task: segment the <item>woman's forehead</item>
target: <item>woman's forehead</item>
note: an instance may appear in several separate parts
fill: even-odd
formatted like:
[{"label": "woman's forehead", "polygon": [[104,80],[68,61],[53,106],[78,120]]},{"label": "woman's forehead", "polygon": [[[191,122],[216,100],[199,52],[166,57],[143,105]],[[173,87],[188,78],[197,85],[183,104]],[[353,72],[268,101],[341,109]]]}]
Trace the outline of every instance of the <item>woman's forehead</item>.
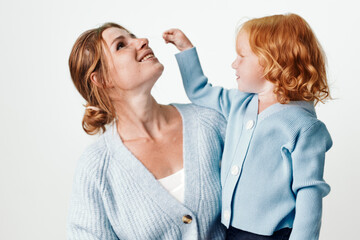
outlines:
[{"label": "woman's forehead", "polygon": [[110,46],[112,43],[114,39],[121,37],[121,36],[126,37],[130,36],[130,34],[127,30],[114,27],[110,27],[112,28],[105,29],[102,34],[103,39],[104,39],[108,46]]}]

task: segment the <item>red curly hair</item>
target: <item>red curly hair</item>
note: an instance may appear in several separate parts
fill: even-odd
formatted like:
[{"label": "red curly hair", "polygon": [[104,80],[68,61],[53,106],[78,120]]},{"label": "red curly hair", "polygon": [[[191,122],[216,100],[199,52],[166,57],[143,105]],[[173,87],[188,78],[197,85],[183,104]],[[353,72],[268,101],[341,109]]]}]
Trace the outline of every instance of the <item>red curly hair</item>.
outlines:
[{"label": "red curly hair", "polygon": [[275,84],[274,92],[279,102],[283,104],[298,100],[313,101],[316,103],[321,102],[328,98],[331,98],[327,81],[326,70],[326,57],[321,46],[309,25],[303,18],[295,14],[289,14],[285,15],[276,15],[260,18],[252,19],[242,24],[240,31],[246,31],[249,35],[249,43],[252,50],[259,58],[259,63],[264,69],[264,78]]}]

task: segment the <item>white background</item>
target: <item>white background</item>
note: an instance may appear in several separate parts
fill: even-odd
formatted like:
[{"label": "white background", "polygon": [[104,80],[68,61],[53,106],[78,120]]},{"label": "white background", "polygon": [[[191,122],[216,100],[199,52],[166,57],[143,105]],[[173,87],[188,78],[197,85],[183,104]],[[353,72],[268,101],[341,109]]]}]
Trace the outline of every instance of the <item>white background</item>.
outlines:
[{"label": "white background", "polygon": [[332,191],[324,200],[324,207],[321,240],[360,239],[358,235],[360,208],[359,160],[360,136],[359,97],[360,80],[358,76],[359,69],[360,17],[356,1],[304,1],[237,1],[233,0],[175,1],[47,1],[8,1],[0,0],[0,127],[0,238],[5,240],[20,239],[42,240],[47,239],[65,239],[65,226],[73,175],[76,162],[84,148],[96,138],[85,134],[81,127],[84,101],[77,92],[70,78],[67,62],[71,47],[80,33],[108,21],[119,23],[140,37],[147,37],[156,55],[166,68],[153,89],[153,94],[159,103],[188,102],[182,86],[179,71],[173,54],[177,52],[174,47],[163,43],[161,35],[164,30],[174,27],[181,28],[197,47],[204,70],[212,83],[230,88],[236,87],[234,71],[229,67],[236,55],[234,42],[236,25],[245,17],[250,18],[289,12],[297,13],[306,19],[314,30],[328,57],[328,75],[334,100],[317,107],[318,116],[327,126],[333,138],[334,145],[327,155],[324,179],[332,186]]}]

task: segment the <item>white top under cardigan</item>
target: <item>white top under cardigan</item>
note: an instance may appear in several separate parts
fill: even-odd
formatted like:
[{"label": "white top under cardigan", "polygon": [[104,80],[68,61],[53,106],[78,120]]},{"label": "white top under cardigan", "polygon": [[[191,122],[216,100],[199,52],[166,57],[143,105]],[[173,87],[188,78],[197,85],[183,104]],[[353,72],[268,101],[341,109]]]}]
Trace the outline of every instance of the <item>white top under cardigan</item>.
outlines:
[{"label": "white top under cardigan", "polygon": [[[124,240],[129,239],[134,240],[155,239],[160,240],[195,239],[224,239],[226,228],[220,223],[221,201],[221,191],[219,163],[223,150],[226,122],[223,116],[215,111],[191,104],[174,104],[182,116],[183,124],[183,161],[185,181],[184,204],[180,203],[166,190],[134,155],[123,144],[116,130],[116,125],[109,125],[105,133],[100,136],[95,143],[86,148],[78,162],[74,178],[73,188],[67,224],[67,234],[68,240]],[[191,216],[192,222],[188,221]]]},{"label": "white top under cardigan", "polygon": [[184,201],[184,191],[185,191],[184,187],[184,182],[185,178],[184,173],[184,168],[182,168],[182,169],[166,177],[159,179],[158,180],[161,185],[173,196],[180,202],[183,203]]}]

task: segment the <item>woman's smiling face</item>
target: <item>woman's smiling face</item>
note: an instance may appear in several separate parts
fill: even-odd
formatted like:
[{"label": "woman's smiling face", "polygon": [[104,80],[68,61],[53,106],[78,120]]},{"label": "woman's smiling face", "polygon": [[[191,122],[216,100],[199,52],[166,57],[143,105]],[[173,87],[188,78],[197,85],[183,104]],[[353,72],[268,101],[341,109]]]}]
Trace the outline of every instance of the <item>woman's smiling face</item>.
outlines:
[{"label": "woman's smiling face", "polygon": [[126,30],[114,27],[112,27],[105,30],[102,34],[105,44],[105,52],[108,68],[108,75],[111,86],[120,90],[127,90],[146,89],[150,90],[156,81],[162,74],[164,67],[155,56],[148,44],[148,39],[144,38],[137,38]]}]

